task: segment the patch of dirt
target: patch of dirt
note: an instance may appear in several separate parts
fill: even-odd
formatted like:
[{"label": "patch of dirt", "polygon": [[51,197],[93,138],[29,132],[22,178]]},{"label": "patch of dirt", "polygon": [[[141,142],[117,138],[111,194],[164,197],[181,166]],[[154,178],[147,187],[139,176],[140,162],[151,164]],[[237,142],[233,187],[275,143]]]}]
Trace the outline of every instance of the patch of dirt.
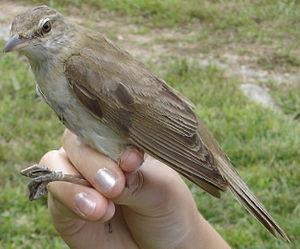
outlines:
[{"label": "patch of dirt", "polygon": [[[237,51],[240,48],[229,45],[231,47],[218,48],[207,53],[201,53],[200,46],[197,41],[192,39],[197,34],[199,27],[187,29],[161,29],[143,30],[146,28],[136,24],[132,24],[128,18],[109,13],[101,12],[101,16],[93,16],[93,20],[96,20],[96,23],[86,19],[79,17],[80,13],[78,15],[69,17],[73,21],[91,27],[105,33],[121,47],[127,50],[141,61],[154,63],[158,67],[162,66],[159,70],[163,70],[164,58],[170,56],[190,60],[197,60],[201,66],[214,65],[224,70],[228,77],[233,76],[239,78],[242,84],[246,83],[262,85],[266,82],[272,82],[276,84],[298,84],[300,73],[284,73],[273,70],[265,70],[257,66],[255,62],[260,55],[255,56],[255,49],[252,55],[239,55]],[[0,2],[0,38],[8,39],[10,24],[14,16],[18,13],[23,11],[30,6],[26,6],[10,2]]]}]

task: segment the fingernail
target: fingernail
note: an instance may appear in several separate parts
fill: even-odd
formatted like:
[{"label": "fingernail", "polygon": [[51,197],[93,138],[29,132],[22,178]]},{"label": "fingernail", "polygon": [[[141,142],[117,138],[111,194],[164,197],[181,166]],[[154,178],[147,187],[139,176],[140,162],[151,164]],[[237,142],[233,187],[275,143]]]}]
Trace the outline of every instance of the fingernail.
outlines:
[{"label": "fingernail", "polygon": [[96,203],[94,199],[93,201],[93,197],[87,194],[82,192],[83,193],[78,193],[75,197],[75,204],[77,208],[76,212],[77,211],[83,215],[83,216],[87,216],[91,215],[94,211],[96,207]]},{"label": "fingernail", "polygon": [[138,163],[140,168],[144,161],[143,153],[141,153],[138,149],[134,148],[129,148],[122,154],[120,162],[122,165],[125,162],[136,165],[136,163]]},{"label": "fingernail", "polygon": [[142,188],[144,181],[143,175],[142,175],[141,171],[138,170],[138,171],[131,173],[125,175],[126,179],[126,186],[131,193],[134,193],[138,191]]},{"label": "fingernail", "polygon": [[116,183],[116,175],[110,170],[106,168],[101,168],[103,169],[99,169],[97,173],[96,172],[95,181],[96,183],[100,189],[98,189],[104,193],[110,192],[115,185]]}]

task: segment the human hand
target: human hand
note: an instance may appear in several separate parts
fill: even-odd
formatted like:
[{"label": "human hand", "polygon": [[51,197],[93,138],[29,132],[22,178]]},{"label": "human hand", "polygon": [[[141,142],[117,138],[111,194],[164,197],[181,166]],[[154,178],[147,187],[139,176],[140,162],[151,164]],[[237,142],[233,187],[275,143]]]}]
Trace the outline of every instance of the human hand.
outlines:
[{"label": "human hand", "polygon": [[88,187],[65,182],[53,182],[48,185],[49,194],[48,205],[56,229],[68,245],[72,248],[101,249],[119,248],[133,249],[140,248],[147,249],[229,248],[222,239],[200,215],[190,192],[186,185],[175,171],[150,156],[146,156],[143,165],[139,168],[144,158],[141,152],[133,148],[128,148],[121,157],[119,166],[113,161],[84,144],[73,134],[67,131],[63,138],[63,148],[57,151],[48,152],[41,160],[40,164],[44,165],[53,170],[74,174],[80,174],[91,183],[92,187]]}]

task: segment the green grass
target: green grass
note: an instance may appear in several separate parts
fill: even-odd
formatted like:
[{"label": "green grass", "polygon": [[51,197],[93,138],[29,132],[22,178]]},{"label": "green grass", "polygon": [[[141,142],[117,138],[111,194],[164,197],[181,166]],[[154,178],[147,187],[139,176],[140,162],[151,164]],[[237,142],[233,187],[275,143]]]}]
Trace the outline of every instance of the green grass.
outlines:
[{"label": "green grass", "polygon": [[[299,47],[298,42],[300,35],[300,2],[296,0],[264,0],[260,1],[242,0],[220,1],[200,0],[166,0],[164,1],[156,0],[65,0],[23,0],[32,3],[44,3],[60,9],[68,9],[72,5],[71,12],[74,11],[74,7],[80,9],[81,14],[86,12],[89,16],[101,18],[101,10],[118,13],[122,15],[130,16],[135,22],[152,27],[176,27],[192,23],[200,23],[203,29],[199,30],[199,40],[207,32],[214,37],[220,32],[227,36],[227,42],[238,41],[245,43],[259,42],[268,45],[284,41],[289,42],[290,48]],[[93,7],[93,14],[88,10]]]},{"label": "green grass", "polygon": [[[26,179],[20,176],[19,172],[21,168],[24,168],[35,162],[48,150],[59,147],[59,137],[62,133],[63,127],[57,122],[56,118],[46,105],[39,101],[34,91],[34,80],[28,65],[25,63],[25,59],[12,55],[5,56],[0,53],[0,114],[1,118],[0,127],[0,186],[1,190],[0,195],[0,248],[63,248],[63,244],[56,234],[46,211],[46,202],[44,201],[29,203],[26,194]],[[1,41],[0,46],[4,47]]]},{"label": "green grass", "polygon": [[[271,93],[283,112],[274,112],[263,108],[247,100],[238,89],[240,83],[238,79],[226,76],[224,72],[213,65],[201,68],[196,61],[187,61],[162,56],[157,59],[165,61],[163,70],[154,64],[149,66],[162,75],[164,79],[195,102],[197,113],[206,123],[252,189],[287,232],[294,242],[291,246],[273,238],[250,216],[243,210],[230,194],[224,194],[221,201],[212,198],[195,187],[191,187],[201,212],[234,248],[251,249],[271,249],[300,248],[300,190],[299,186],[300,172],[300,127],[299,118],[300,94],[300,84],[278,84],[274,82],[262,83],[270,89]],[[268,70],[282,72],[296,72],[299,66],[300,4],[296,1],[264,0],[260,1],[240,0],[224,1],[170,0],[164,1],[152,0],[112,1],[104,0],[72,1],[75,8],[82,8],[82,16],[93,8],[94,12],[89,21],[98,20],[104,11],[112,11],[139,24],[139,32],[146,35],[150,28],[172,27],[184,30],[196,30],[190,39],[190,44],[199,43],[197,49],[208,54],[233,45],[240,48],[241,53],[263,51],[255,62],[255,66]],[[0,188],[0,248],[65,248],[64,244],[55,232],[47,213],[45,200],[29,203],[26,198],[26,180],[19,175],[19,170],[37,161],[47,151],[59,147],[63,128],[49,107],[38,99],[34,91],[34,79],[24,58],[12,54],[6,55],[0,54]],[[75,10],[68,5],[72,2],[67,0],[43,1],[70,14]]]}]

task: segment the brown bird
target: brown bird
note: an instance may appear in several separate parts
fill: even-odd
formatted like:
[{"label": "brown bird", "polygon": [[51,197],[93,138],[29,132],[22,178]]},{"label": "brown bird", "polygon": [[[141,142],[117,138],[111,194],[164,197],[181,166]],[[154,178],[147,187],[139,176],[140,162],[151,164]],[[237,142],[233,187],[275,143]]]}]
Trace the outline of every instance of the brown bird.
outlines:
[{"label": "brown bird", "polygon": [[288,237],[245,184],[230,162],[228,158],[218,145],[200,119],[196,116],[191,103],[182,96],[125,51],[121,49],[106,38],[103,34],[94,32],[75,25],[64,18],[62,14],[46,6],[37,6],[14,18],[11,28],[11,37],[5,46],[4,52],[18,50],[28,58],[37,82],[36,88],[38,93],[56,113],[65,126],[76,134],[92,147],[117,161],[127,145],[134,145],[172,168],[215,197],[220,197],[220,192],[230,189],[244,207],[258,219],[272,234],[288,241]]}]

